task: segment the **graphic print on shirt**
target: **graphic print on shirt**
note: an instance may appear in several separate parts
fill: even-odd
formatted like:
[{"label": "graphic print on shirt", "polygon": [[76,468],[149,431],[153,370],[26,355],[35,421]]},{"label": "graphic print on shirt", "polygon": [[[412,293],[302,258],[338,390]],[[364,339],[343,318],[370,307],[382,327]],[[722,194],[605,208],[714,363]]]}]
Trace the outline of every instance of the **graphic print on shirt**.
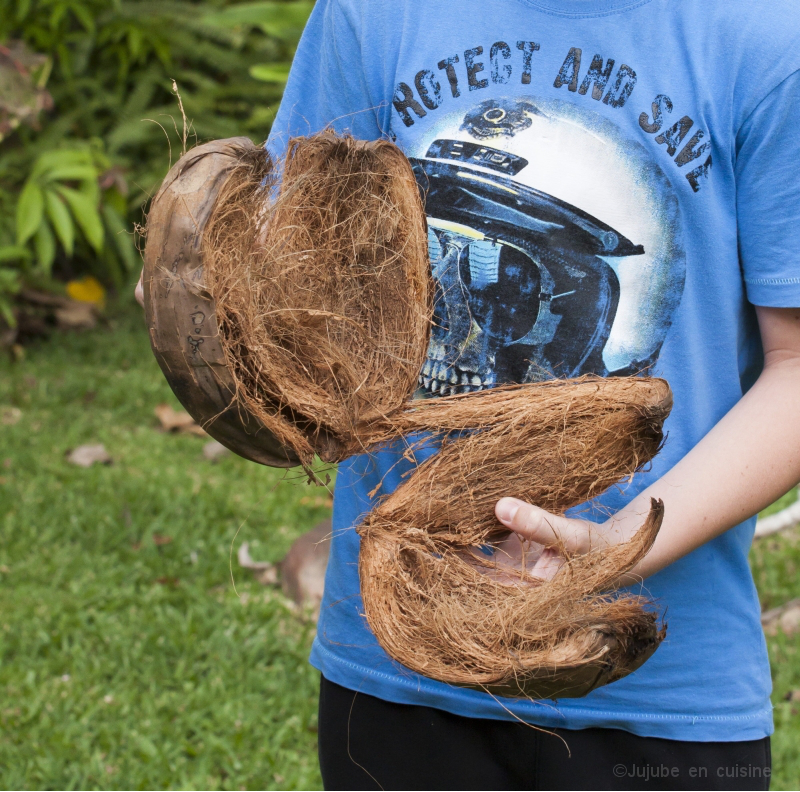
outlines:
[{"label": "graphic print on shirt", "polygon": [[499,384],[592,374],[633,375],[650,369],[655,364],[683,290],[686,266],[678,218],[678,202],[668,178],[641,143],[625,138],[615,125],[597,113],[561,100],[527,96],[489,99],[442,118],[406,150],[426,199],[431,262],[437,289],[433,333],[419,385],[426,394],[464,393]]}]

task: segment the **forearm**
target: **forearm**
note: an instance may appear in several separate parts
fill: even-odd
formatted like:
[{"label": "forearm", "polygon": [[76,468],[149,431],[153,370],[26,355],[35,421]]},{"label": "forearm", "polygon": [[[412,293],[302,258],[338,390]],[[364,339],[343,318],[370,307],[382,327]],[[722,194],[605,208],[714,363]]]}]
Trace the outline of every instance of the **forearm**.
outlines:
[{"label": "forearm", "polygon": [[665,505],[665,517],[660,533],[650,553],[628,576],[628,582],[651,575],[766,507],[800,480],[800,355],[778,351],[772,354],[757,382],[706,436],[673,468],[606,523],[612,541],[628,538],[637,530],[649,508],[651,498],[661,498]]}]

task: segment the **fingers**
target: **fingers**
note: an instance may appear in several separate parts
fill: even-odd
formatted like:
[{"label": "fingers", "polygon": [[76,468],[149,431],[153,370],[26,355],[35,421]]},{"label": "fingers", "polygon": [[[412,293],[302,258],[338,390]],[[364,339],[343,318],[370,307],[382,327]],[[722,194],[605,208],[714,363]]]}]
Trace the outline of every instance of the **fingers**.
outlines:
[{"label": "fingers", "polygon": [[135,288],[135,297],[138,303],[144,308],[144,302],[143,279],[143,270],[138,282]]},{"label": "fingers", "polygon": [[[582,520],[572,519],[550,513],[538,507],[517,499],[507,497],[499,500],[495,508],[495,514],[501,523],[525,539],[541,544],[549,548],[562,546],[565,551],[583,553],[591,549],[591,530],[595,525]],[[544,557],[537,563],[540,572],[551,568],[552,564]]]},{"label": "fingers", "polygon": [[532,576],[548,580],[552,579],[564,563],[564,557],[558,554],[557,551],[551,548],[546,548],[539,558],[531,571]]},{"label": "fingers", "polygon": [[563,538],[562,534],[569,529],[570,521],[566,518],[551,514],[540,508],[517,499],[507,497],[499,500],[495,508],[495,513],[499,521],[519,535],[526,539],[540,543],[548,547],[558,544]]}]

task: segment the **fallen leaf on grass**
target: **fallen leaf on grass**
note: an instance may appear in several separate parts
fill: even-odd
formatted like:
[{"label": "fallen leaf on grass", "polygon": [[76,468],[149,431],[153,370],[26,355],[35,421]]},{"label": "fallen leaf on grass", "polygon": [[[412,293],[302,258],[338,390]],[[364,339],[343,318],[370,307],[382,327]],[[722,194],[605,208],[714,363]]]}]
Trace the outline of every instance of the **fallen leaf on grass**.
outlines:
[{"label": "fallen leaf on grass", "polygon": [[791,690],[786,693],[783,699],[788,702],[800,702],[800,689],[794,689],[796,690]]},{"label": "fallen leaf on grass", "polygon": [[69,301],[69,303],[55,309],[54,313],[57,324],[60,329],[90,329],[96,327],[97,321],[95,307],[89,303],[74,301]]},{"label": "fallen leaf on grass", "polygon": [[222,458],[230,453],[229,449],[228,449],[216,440],[212,440],[205,444],[203,448],[203,455],[205,459],[213,463],[218,461]]},{"label": "fallen leaf on grass", "polygon": [[77,447],[67,455],[67,461],[73,464],[81,467],[88,468],[97,463],[111,465],[112,459],[106,450],[103,444],[88,444]]},{"label": "fallen leaf on grass", "polygon": [[22,411],[18,408],[10,406],[2,406],[0,409],[0,423],[10,426],[18,423],[22,416]]},{"label": "fallen leaf on grass", "polygon": [[178,578],[166,576],[158,578],[155,582],[159,584],[173,587],[177,587],[180,582]]},{"label": "fallen leaf on grass", "polygon": [[800,598],[790,601],[782,606],[767,611],[762,614],[761,619],[762,625],[765,633],[770,636],[775,636],[780,630],[789,636],[793,635],[800,631]]},{"label": "fallen leaf on grass", "polygon": [[169,544],[173,541],[172,537],[155,533],[152,536],[154,542],[157,546],[161,546]]},{"label": "fallen leaf on grass", "polygon": [[329,496],[322,496],[318,495],[316,496],[303,496],[298,500],[299,505],[309,505],[316,508],[332,508],[333,504],[333,499]]},{"label": "fallen leaf on grass", "polygon": [[188,413],[182,410],[176,410],[168,404],[164,403],[159,405],[155,408],[154,413],[160,422],[162,430],[166,432],[177,432],[186,433],[202,437],[206,437],[207,433],[200,427]]},{"label": "fallen leaf on grass", "polygon": [[191,425],[195,423],[193,418],[186,411],[176,410],[168,404],[162,403],[155,408],[154,413],[161,423],[161,428],[167,431],[175,431]]}]

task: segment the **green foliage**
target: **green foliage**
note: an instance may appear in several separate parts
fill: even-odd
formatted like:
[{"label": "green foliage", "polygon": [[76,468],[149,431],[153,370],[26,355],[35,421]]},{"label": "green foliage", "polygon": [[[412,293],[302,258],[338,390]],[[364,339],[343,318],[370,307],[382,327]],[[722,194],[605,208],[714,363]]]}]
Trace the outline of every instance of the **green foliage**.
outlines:
[{"label": "green foliage", "polygon": [[286,63],[284,64],[260,64],[252,66],[249,71],[254,78],[265,82],[276,83],[285,83],[288,77],[289,69],[291,64]]},{"label": "green foliage", "polygon": [[[279,561],[297,535],[329,514],[322,498],[292,474],[259,466],[230,454],[213,465],[202,457],[203,438],[161,433],[152,410],[162,401],[177,405],[151,353],[140,310],[116,319],[113,328],[60,336],[31,349],[19,365],[0,360],[0,408],[20,410],[18,422],[0,427],[0,789],[320,789],[315,749],[317,672],[306,663],[314,627],[307,615],[294,610],[278,589],[264,588],[236,565],[236,547],[247,540],[256,559]],[[114,463],[85,469],[68,464],[65,451],[93,441],[104,443]],[[153,533],[172,538],[171,543],[155,545]]]},{"label": "green foliage", "polygon": [[[0,42],[20,41],[38,57],[35,89],[41,92],[45,78],[54,109],[40,116],[40,129],[20,124],[0,145],[0,271],[12,269],[19,275],[81,274],[87,271],[118,287],[137,260],[131,233],[170,165],[185,146],[209,139],[246,134],[259,141],[265,138],[280,97],[296,43],[313,3],[302,1],[237,3],[219,0],[0,0]],[[185,119],[172,86],[176,84],[182,100]]]},{"label": "green foliage", "polygon": [[[57,240],[67,257],[73,257],[76,237],[80,235],[87,245],[97,254],[114,255],[105,249],[107,240],[116,233],[122,220],[114,206],[122,196],[110,194],[101,196],[99,184],[100,178],[109,165],[106,159],[87,146],[45,152],[35,160],[30,174],[21,191],[16,214],[16,244],[20,247],[33,238],[37,256],[36,262],[44,274],[49,274],[55,259]],[[126,269],[131,269],[135,259],[132,246],[127,244],[117,247]],[[107,235],[107,223],[111,226]]]},{"label": "green foliage", "polygon": [[204,20],[206,24],[239,31],[252,27],[257,28],[266,34],[280,39],[297,40],[313,6],[313,2],[255,2],[253,3],[240,3],[205,15]]},{"label": "green foliage", "polygon": [[17,251],[12,247],[0,248],[0,317],[11,327],[15,327],[15,319],[11,309],[11,301],[13,297],[20,289],[20,280],[18,272],[9,266],[4,266],[4,261],[25,259],[27,251],[23,249]]}]

